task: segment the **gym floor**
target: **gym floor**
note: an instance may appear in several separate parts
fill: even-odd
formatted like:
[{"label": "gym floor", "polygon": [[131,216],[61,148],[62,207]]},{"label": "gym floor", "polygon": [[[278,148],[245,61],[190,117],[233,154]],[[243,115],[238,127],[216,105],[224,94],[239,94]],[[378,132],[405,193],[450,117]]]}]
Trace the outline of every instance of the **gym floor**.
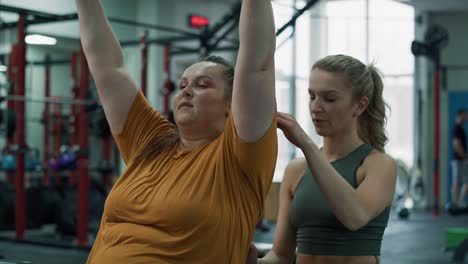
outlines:
[{"label": "gym floor", "polygon": [[[389,225],[384,236],[382,248],[382,263],[397,264],[437,264],[450,263],[452,253],[444,250],[445,228],[450,227],[468,227],[468,215],[452,216],[444,214],[438,217],[434,217],[430,212],[413,212],[407,220],[399,220],[396,213],[392,212]],[[26,243],[17,243],[6,240],[0,240],[0,253],[6,260],[26,260],[36,264],[78,264],[85,263],[88,255],[88,250],[80,249],[69,249],[48,247],[28,244]],[[274,225],[271,225],[272,229],[268,232],[264,232],[256,231],[254,238],[255,243],[272,243],[274,235]],[[468,263],[468,257],[466,257],[464,263]]]}]

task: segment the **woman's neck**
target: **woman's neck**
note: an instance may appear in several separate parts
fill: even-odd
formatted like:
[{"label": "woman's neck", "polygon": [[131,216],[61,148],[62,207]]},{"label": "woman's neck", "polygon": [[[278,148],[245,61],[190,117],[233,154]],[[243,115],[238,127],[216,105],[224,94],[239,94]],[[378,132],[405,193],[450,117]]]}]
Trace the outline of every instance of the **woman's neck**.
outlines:
[{"label": "woman's neck", "polygon": [[324,137],[323,140],[324,145],[322,151],[326,157],[329,162],[334,161],[344,157],[350,153],[358,147],[364,143],[364,141],[360,139],[356,133],[345,133],[345,134],[333,137]]},{"label": "woman's neck", "polygon": [[182,150],[191,150],[199,146],[208,144],[209,143],[215,140],[222,132],[211,133],[207,133],[207,131],[205,131],[197,133],[194,131],[180,131],[179,129],[180,141],[179,148]]}]

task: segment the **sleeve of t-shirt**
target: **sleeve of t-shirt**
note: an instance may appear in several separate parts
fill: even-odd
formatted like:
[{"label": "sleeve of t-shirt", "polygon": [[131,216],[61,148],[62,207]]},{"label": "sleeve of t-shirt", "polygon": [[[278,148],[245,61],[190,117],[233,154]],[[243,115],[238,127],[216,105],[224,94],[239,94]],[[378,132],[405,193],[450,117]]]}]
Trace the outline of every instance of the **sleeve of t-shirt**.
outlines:
[{"label": "sleeve of t-shirt", "polygon": [[175,133],[176,133],[174,125],[167,120],[164,116],[153,108],[144,96],[141,91],[139,91],[133,102],[128,114],[122,131],[118,134],[113,135],[122,157],[126,164],[127,164],[133,159],[144,149],[149,145],[156,144],[162,139]]},{"label": "sleeve of t-shirt", "polygon": [[265,199],[266,196],[271,184],[276,164],[278,150],[277,131],[277,113],[275,116],[270,127],[266,132],[263,137],[255,142],[246,142],[239,138],[235,129],[234,122],[232,118],[232,114],[230,114],[225,128],[224,143],[230,156],[231,154],[239,165],[244,174],[245,179],[252,187],[263,195],[262,199]]}]

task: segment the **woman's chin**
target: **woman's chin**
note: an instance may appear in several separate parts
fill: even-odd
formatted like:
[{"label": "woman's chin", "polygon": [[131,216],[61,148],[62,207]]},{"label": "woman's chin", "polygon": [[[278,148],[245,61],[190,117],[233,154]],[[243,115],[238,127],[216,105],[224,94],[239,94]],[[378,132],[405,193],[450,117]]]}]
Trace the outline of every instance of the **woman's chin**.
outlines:
[{"label": "woman's chin", "polygon": [[326,131],[322,128],[317,128],[316,126],[315,131],[318,135],[322,137],[327,136],[327,135]]},{"label": "woman's chin", "polygon": [[177,118],[175,118],[175,121],[177,125],[177,127],[184,127],[193,125],[195,122],[194,118],[191,116],[186,115],[182,115]]}]

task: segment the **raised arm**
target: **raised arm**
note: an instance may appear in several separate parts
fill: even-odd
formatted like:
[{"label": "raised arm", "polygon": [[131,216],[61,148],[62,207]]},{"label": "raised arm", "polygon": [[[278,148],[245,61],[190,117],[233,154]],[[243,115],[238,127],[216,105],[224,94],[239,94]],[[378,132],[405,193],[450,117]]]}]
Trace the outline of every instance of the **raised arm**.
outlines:
[{"label": "raised arm", "polygon": [[276,111],[274,68],[275,34],[273,14],[270,0],[243,0],[240,17],[240,45],[236,64],[232,104],[232,112],[237,134],[243,140],[250,142],[260,139],[270,127]]},{"label": "raised arm", "polygon": [[135,84],[124,70],[122,51],[120,45],[113,32],[105,15],[99,0],[76,0],[78,14],[80,25],[80,34],[82,46],[86,56],[91,72],[96,83],[97,90],[112,132],[117,133],[121,132],[127,115],[138,90]]}]

